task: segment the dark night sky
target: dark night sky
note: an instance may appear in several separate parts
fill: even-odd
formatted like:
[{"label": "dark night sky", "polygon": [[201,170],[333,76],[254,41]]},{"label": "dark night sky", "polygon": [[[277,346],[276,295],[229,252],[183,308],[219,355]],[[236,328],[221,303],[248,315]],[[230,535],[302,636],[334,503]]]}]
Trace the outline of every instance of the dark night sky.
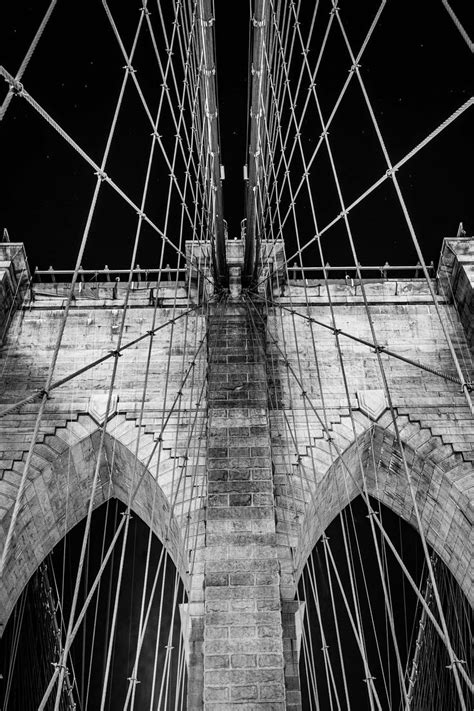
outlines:
[{"label": "dark night sky", "polygon": [[[397,160],[472,95],[472,55],[440,2],[406,2],[388,2],[362,61],[362,72],[392,159]],[[95,181],[92,169],[21,99],[16,98],[0,127],[2,189],[0,226],[7,226],[12,240],[26,243],[31,266],[72,268],[84,225]],[[26,90],[99,162],[122,76],[124,62],[100,1],[85,0],[79,4],[59,2],[22,81]],[[470,172],[474,132],[471,109],[398,173],[427,261],[437,258],[442,237],[455,234],[459,221],[472,232],[473,218]],[[232,235],[238,233],[240,220],[244,217],[244,187],[241,169],[246,160],[248,41],[248,4],[216,3],[216,38],[222,160],[227,171],[224,186],[225,215]],[[386,171],[368,115],[354,81],[329,132],[347,203]],[[416,262],[402,215],[387,180],[351,217],[362,264]],[[128,267],[136,214],[104,185],[83,265]],[[108,172],[136,201],[140,196],[150,132],[134,88],[129,88]],[[44,0],[33,3],[9,3],[2,11],[0,34],[0,62],[14,75],[48,3]],[[328,114],[351,65],[338,30],[334,27],[321,68],[318,86],[324,116]],[[340,211],[324,152],[313,172],[315,198],[322,226]],[[374,0],[362,4],[341,3],[341,14],[353,47],[358,49],[378,5]],[[160,82],[147,37],[143,39],[134,64],[148,101],[155,106]],[[109,3],[127,49],[130,43],[139,8],[116,0]],[[325,249],[332,264],[348,261],[344,232],[338,226],[325,237]],[[148,212],[161,223],[167,176],[160,167],[154,178]],[[160,245],[153,231],[145,228],[138,261],[143,267],[158,264]],[[322,2],[310,57],[315,58],[331,5]],[[321,131],[311,116],[303,125],[303,146],[310,152]],[[463,22],[467,24],[467,3],[451,3]],[[313,3],[303,3],[302,28],[306,30]],[[305,208],[301,208],[302,232],[313,234],[311,223],[305,231]],[[307,264],[316,263],[316,254],[308,249]],[[171,2],[161,4],[166,18]],[[157,20],[157,9],[154,2],[149,7]],[[173,130],[164,122],[163,135]]]}]

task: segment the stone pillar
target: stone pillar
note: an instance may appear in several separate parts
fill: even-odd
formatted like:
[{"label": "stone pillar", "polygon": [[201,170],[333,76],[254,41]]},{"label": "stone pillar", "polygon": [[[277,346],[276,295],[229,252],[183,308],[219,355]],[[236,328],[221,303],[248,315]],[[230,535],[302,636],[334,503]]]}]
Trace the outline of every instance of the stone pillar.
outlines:
[{"label": "stone pillar", "polygon": [[470,350],[474,351],[474,237],[444,238],[437,276],[441,294],[449,301],[454,301],[465,331]]},{"label": "stone pillar", "polygon": [[30,280],[30,274],[23,244],[22,243],[0,242],[0,345],[2,345],[6,335],[10,321],[16,309],[23,299],[24,291]]},{"label": "stone pillar", "polygon": [[[208,499],[206,517],[206,560],[204,570],[203,704],[206,711],[215,711],[227,708],[287,709],[285,682],[282,614],[280,598],[280,576],[276,536],[267,394],[265,355],[262,345],[262,335],[257,334],[244,304],[227,306],[225,315],[220,316],[218,306],[209,321]],[[195,679],[196,673],[190,668],[190,677]]]}]

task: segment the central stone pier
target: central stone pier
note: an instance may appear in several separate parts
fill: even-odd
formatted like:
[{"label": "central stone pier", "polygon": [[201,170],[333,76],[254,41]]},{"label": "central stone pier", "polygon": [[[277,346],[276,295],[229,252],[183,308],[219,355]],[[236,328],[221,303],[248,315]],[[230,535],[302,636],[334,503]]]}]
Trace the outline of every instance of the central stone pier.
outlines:
[{"label": "central stone pier", "polygon": [[229,303],[224,307],[215,306],[209,318],[208,341],[209,382],[208,387],[208,496],[206,513],[204,574],[203,579],[203,623],[202,666],[197,652],[191,657],[188,704],[192,708],[200,708],[199,677],[203,680],[203,706],[208,711],[220,709],[301,709],[298,676],[293,602],[282,609],[275,515],[270,431],[267,402],[267,380],[263,321],[254,311],[250,313],[244,303]]}]

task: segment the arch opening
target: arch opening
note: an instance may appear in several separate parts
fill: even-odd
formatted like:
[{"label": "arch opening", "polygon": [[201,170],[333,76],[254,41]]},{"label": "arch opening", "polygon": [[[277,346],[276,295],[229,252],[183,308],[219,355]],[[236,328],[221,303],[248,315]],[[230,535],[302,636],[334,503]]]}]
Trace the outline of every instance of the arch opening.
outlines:
[{"label": "arch opening", "polygon": [[[380,565],[365,501],[357,496],[331,523],[316,544],[303,569],[298,588],[299,599],[306,602],[300,657],[300,673],[304,708],[347,708],[349,703],[355,708],[370,708],[369,693],[382,709],[406,708],[407,694],[413,708],[462,708],[445,646],[408,582],[400,566],[378,532],[375,537],[380,557]],[[470,606],[458,583],[439,557],[431,550],[431,559],[453,650],[471,678],[470,641],[472,637]],[[439,617],[431,588],[427,580],[427,570],[420,537],[417,531],[389,508],[371,497],[370,502],[411,575],[421,590],[429,608],[439,624]],[[462,692],[467,705],[469,690],[461,679]],[[390,615],[394,621],[392,633]]]},{"label": "arch opening", "polygon": [[[186,670],[185,649],[181,635],[180,605],[186,602],[186,591],[175,564],[162,543],[138,515],[132,515],[120,584],[119,578],[122,538],[118,540],[79,630],[73,641],[67,663],[68,673],[63,687],[60,708],[99,708],[103,694],[108,708],[122,708],[126,698],[134,696],[136,708],[154,707],[160,698],[167,708],[179,707],[186,697]],[[16,604],[2,639],[7,667],[3,668],[2,707],[14,711],[38,707],[64,643],[76,576],[77,566],[85,525],[83,520],[69,531],[35,573]],[[79,593],[77,612],[81,609],[126,507],[116,498],[111,498],[94,511],[84,573]],[[109,645],[111,657],[107,683],[104,683]],[[117,611],[114,635],[111,635],[117,589]],[[147,617],[148,621],[141,640],[140,627]]]}]

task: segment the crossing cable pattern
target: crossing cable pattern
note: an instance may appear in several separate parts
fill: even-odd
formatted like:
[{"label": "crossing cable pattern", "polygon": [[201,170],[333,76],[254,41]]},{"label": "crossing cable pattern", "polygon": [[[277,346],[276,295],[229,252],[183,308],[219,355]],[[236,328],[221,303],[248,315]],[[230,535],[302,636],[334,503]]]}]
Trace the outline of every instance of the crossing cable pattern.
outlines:
[{"label": "crossing cable pattern", "polygon": [[[275,293],[283,293],[279,284],[280,279],[284,283],[289,281],[288,265],[296,257],[302,260],[302,251],[310,244],[317,243],[333,320],[333,324],[329,327],[334,333],[345,386],[347,402],[353,425],[355,442],[357,443],[357,433],[352,416],[352,407],[339,340],[340,331],[334,318],[334,312],[331,305],[331,296],[320,237],[322,233],[318,228],[315,206],[309,178],[309,169],[317,151],[313,152],[309,164],[302,148],[299,129],[301,124],[295,116],[296,96],[300,86],[300,78],[297,82],[297,88],[293,97],[290,89],[289,68],[293,54],[293,44],[295,36],[299,35],[301,53],[303,57],[300,77],[304,74],[306,64],[307,74],[311,81],[307,92],[314,98],[322,130],[318,147],[325,146],[328,153],[341,206],[341,211],[337,218],[331,222],[331,226],[340,220],[345,224],[358,277],[357,283],[361,290],[381,375],[388,401],[391,402],[390,392],[380,356],[384,349],[379,346],[363,284],[353,238],[348,219],[349,211],[343,201],[336,168],[331,153],[328,128],[340,101],[340,97],[327,122],[322,117],[312,72],[307,61],[308,45],[303,42],[299,29],[298,14],[299,3],[289,3],[286,8],[270,3],[273,23],[275,27],[274,36],[279,47],[281,59],[279,66],[275,67],[277,50],[271,46],[271,41],[267,36],[261,41],[262,52],[266,57],[268,95],[261,98],[258,130],[260,131],[261,140],[254,136],[254,143],[263,148],[266,155],[257,154],[255,174],[259,175],[253,186],[254,193],[260,194],[260,199],[256,198],[253,203],[257,208],[255,216],[248,208],[247,221],[252,220],[260,239],[260,252],[259,256],[260,272],[256,280],[257,288],[264,292],[268,310],[269,301],[267,296],[270,280]],[[382,181],[390,177],[394,180],[397,194],[424,271],[425,276],[440,323],[457,372],[456,381],[462,386],[468,405],[472,413],[472,404],[469,393],[471,389],[462,370],[436,302],[436,298],[419,249],[414,229],[395,176],[394,166],[388,161],[388,170]],[[385,147],[361,79],[359,60],[375,27],[384,4],[383,2],[356,59],[352,53],[339,13],[338,5],[334,2],[323,43],[326,42],[331,25],[339,26],[350,54],[351,66],[345,89],[354,74],[357,75],[383,150],[388,160]],[[290,214],[293,218],[292,230],[296,237],[298,249],[289,259],[285,258],[275,266],[275,262],[268,259],[269,251],[262,248],[263,240],[267,240],[276,246],[277,238],[284,234],[283,228]],[[301,208],[297,211],[295,196],[299,194],[303,186],[307,186],[307,198],[313,218],[316,237],[302,244],[298,221]],[[455,695],[461,708],[465,708],[464,697],[458,675],[460,667],[452,650],[439,596],[435,593],[438,610],[443,628],[443,634],[451,661],[450,668],[453,672],[456,689]],[[300,149],[301,167],[296,165],[296,175],[300,169],[302,176],[296,190],[292,188],[289,165],[294,153],[290,153],[290,160],[284,150],[289,129],[294,126],[296,132],[293,145]],[[400,162],[401,165],[423,148],[437,135],[473,104],[472,97],[427,137]],[[297,362],[294,366],[290,365],[285,344],[285,334],[282,326],[278,334],[278,341],[283,345],[281,355],[282,365],[291,371],[296,379],[293,368],[300,367],[298,340],[295,334],[294,356]],[[410,482],[410,474],[403,452],[394,411],[391,407],[394,428],[402,454],[403,465],[408,482]],[[288,93],[288,130],[285,138],[281,125],[286,90]],[[269,187],[272,181],[276,191],[287,182],[287,194],[275,192],[272,205],[270,201],[271,191]],[[382,182],[378,181],[349,207],[351,208],[374,190]],[[293,38],[288,31],[288,17],[286,12],[294,14]],[[268,106],[269,102],[274,105],[275,124],[278,128],[272,135],[272,113]],[[432,582],[435,588],[427,547],[424,541],[425,555]],[[403,675],[398,655],[398,670],[403,692],[404,686]],[[387,612],[393,635],[393,614],[389,606]],[[291,290],[289,290],[290,298],[290,309],[283,304],[277,304],[282,308],[286,308],[293,316],[295,312],[291,307]],[[306,390],[300,379],[299,384],[304,401],[307,397]],[[275,177],[279,168],[284,174],[284,179]],[[289,205],[286,212],[282,220],[282,208],[285,203]],[[359,466],[364,480],[363,465],[359,454]],[[288,396],[294,407],[294,398],[291,394],[291,385]],[[421,523],[417,512],[418,526],[423,538]],[[371,697],[369,701],[371,706],[379,701]],[[305,282],[305,291],[307,307],[309,306]],[[384,587],[384,598],[390,592]],[[415,511],[417,510],[416,501],[412,495]],[[257,122],[254,122],[254,132],[257,132]],[[247,267],[247,277],[253,271]],[[373,527],[372,515],[369,508],[370,519]],[[310,315],[307,319],[311,324],[313,320]],[[286,76],[286,82],[281,81],[282,76]],[[267,224],[264,218],[270,214]],[[327,431],[328,440],[333,439]],[[409,484],[410,490],[413,495],[413,487]],[[383,559],[378,558],[380,567]],[[314,26],[314,16],[310,27]],[[286,87],[284,91],[281,87],[283,83]],[[320,66],[318,58],[316,69]],[[249,160],[253,159],[250,151]],[[275,147],[278,140],[278,151]],[[263,80],[259,77],[260,85]],[[273,301],[272,306],[278,305]],[[318,10],[317,4],[314,13]]]},{"label": "crossing cable pattern", "polygon": [[[341,628],[350,627],[362,668],[370,709],[392,708],[392,696],[396,692],[408,709],[414,694],[408,654],[396,625],[388,558],[393,556],[422,608],[441,651],[432,653],[448,664],[454,683],[444,698],[464,709],[465,688],[473,688],[464,665],[466,631],[456,637],[452,629],[467,628],[464,598],[452,590],[451,620],[446,612],[446,590],[434,573],[413,488],[413,471],[404,454],[383,353],[395,357],[463,389],[468,403],[471,386],[452,346],[456,375],[408,359],[381,345],[360,269],[349,211],[390,176],[405,214],[406,208],[394,172],[474,103],[470,99],[397,164],[391,164],[372,111],[372,118],[388,166],[387,173],[349,207],[345,203],[328,130],[350,83],[357,77],[370,112],[359,64],[386,3],[382,1],[356,57],[353,53],[337,4],[333,2],[315,65],[308,58],[312,35],[319,21],[320,3],[313,6],[306,39],[299,19],[302,2],[279,3],[257,0],[250,24],[254,31],[246,256],[243,280],[260,291],[244,295],[256,345],[268,354],[269,404],[273,421],[288,468],[284,485],[288,490],[285,518],[287,546],[292,552],[290,578],[297,587],[303,565],[294,552],[293,540],[305,518],[319,515],[313,483],[323,474],[323,461],[339,462],[345,476],[337,484],[337,509],[350,504],[355,491],[365,502],[382,600],[385,635],[380,635],[368,568],[357,534],[357,516],[350,507],[340,519],[344,563],[337,562],[335,547],[323,531],[322,546],[337,653],[331,653],[321,602],[322,579],[311,557],[302,578],[303,599],[314,603],[322,649],[316,650],[309,622],[303,630],[303,660],[311,701],[317,707],[327,699],[331,709],[350,707],[350,673],[345,663]],[[131,511],[149,470],[159,482],[168,444],[175,454],[171,467],[164,544],[168,546],[176,520],[185,525],[183,540],[184,578],[194,573],[206,486],[200,459],[204,458],[206,384],[204,363],[212,360],[212,351],[205,354],[207,305],[192,306],[191,280],[188,284],[187,309],[181,313],[176,294],[181,286],[177,270],[170,319],[157,325],[161,271],[171,248],[180,264],[191,255],[198,278],[207,284],[226,280],[212,32],[214,23],[210,1],[176,2],[170,31],[158,2],[158,19],[165,43],[159,41],[147,3],[143,2],[131,52],[127,52],[122,34],[106,0],[102,0],[106,16],[126,65],[121,90],[102,163],[96,163],[20,85],[20,76],[0,70],[10,86],[9,95],[23,97],[97,171],[95,191],[44,389],[4,408],[0,415],[7,415],[41,398],[31,444],[4,551],[7,556],[28,477],[28,467],[50,396],[84,373],[109,362],[105,424],[101,427],[85,524],[62,649],[39,707],[46,708],[56,687],[55,709],[60,707],[69,653],[82,628],[84,646],[86,615],[116,552],[119,575],[109,585],[110,616],[106,628],[100,709],[110,706],[115,641],[119,626],[119,603],[124,588],[126,551],[131,539]],[[55,380],[56,363],[67,324],[91,224],[104,181],[137,211],[137,221],[114,350]],[[354,412],[352,374],[341,339],[346,337],[374,350],[378,379],[383,385],[422,541],[435,606],[425,600],[422,581],[414,580],[385,528],[382,512],[370,500],[368,469],[375,480],[375,494],[382,499],[372,431],[368,462],[360,437],[360,425]],[[93,506],[104,454],[111,479],[115,462],[107,459],[108,416],[113,396],[126,369],[119,357],[131,353],[138,344],[146,345],[141,399],[137,406],[131,484],[125,510],[107,546],[104,532],[100,564],[83,600],[80,588],[89,577],[89,554]],[[173,632],[180,586],[177,570],[170,583],[165,548],[152,569],[152,525],[150,525],[135,644],[131,655],[123,709],[141,707],[137,688],[146,631],[150,624],[155,596],[159,596],[150,709],[182,705],[185,679],[183,645],[173,652]],[[339,328],[321,237],[330,226],[320,231],[309,171],[319,151],[326,150],[342,210],[334,221],[344,222],[371,339],[357,336]],[[131,83],[152,132],[141,202],[131,200],[105,172],[125,89]],[[159,238],[159,273],[153,308],[146,331],[127,343],[124,334],[128,323],[134,271],[144,224],[151,226]],[[330,325],[314,318],[308,286],[304,281],[304,314],[296,310],[291,290],[278,302],[290,279],[289,264],[295,256],[303,268],[302,254],[311,243],[318,251],[330,313]],[[322,116],[315,82],[330,35],[339,30],[344,40],[352,66],[328,121]],[[338,441],[338,425],[324,381],[325,357],[319,329],[332,332],[342,395],[355,452],[353,463]],[[163,83],[155,115],[132,62],[142,31],[150,37]],[[160,413],[148,411],[155,337],[165,327],[169,334]],[[169,177],[162,224],[147,215],[151,169],[159,156]],[[302,122],[312,106],[323,130],[315,150],[307,157],[301,139]],[[298,318],[308,324],[314,389],[308,385]],[[142,468],[137,465],[148,421],[155,418],[159,429]],[[158,131],[167,106],[176,134],[171,150]],[[303,196],[317,236],[308,240],[299,225]],[[171,364],[174,345],[180,353],[180,381],[175,392]],[[434,694],[426,671],[417,691],[424,703]],[[177,199],[181,206],[178,233],[172,236],[172,207]],[[172,697],[172,659],[177,659],[176,695]],[[297,102],[309,81],[303,112],[297,115]],[[164,629],[165,606],[170,603],[171,615],[169,633]],[[152,523],[159,504],[154,496],[150,506]],[[421,262],[436,308],[436,301],[422,256]],[[166,641],[163,665],[159,665],[162,639]],[[284,244],[298,249],[288,260]],[[406,214],[410,235],[417,241],[410,217]],[[449,332],[439,314],[442,330],[450,345]],[[186,124],[185,107],[190,111],[191,125]],[[226,312],[225,297],[216,306]],[[375,636],[375,656],[371,651],[371,636]],[[380,670],[382,682],[376,680],[374,668]],[[279,247],[283,250],[282,260],[275,257]],[[290,227],[296,238],[287,238]],[[281,401],[288,396],[291,408]]]}]

